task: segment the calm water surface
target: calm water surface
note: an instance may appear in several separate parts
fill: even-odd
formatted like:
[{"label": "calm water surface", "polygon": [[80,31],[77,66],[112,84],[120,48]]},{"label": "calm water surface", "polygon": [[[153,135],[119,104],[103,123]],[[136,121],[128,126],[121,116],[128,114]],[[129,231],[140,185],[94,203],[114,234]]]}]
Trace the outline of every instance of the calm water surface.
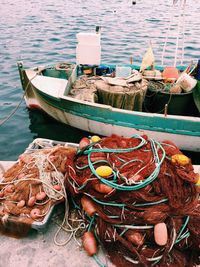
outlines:
[{"label": "calm water surface", "polygon": [[[0,0],[0,53],[1,57],[0,64],[0,121],[8,116],[19,103],[22,97],[22,91],[16,64],[21,59],[26,67],[56,63],[62,61],[75,61],[76,34],[81,31],[93,31],[96,25],[102,25],[102,62],[109,63],[129,63],[130,57],[133,57],[134,63],[139,63],[150,41],[152,42],[157,64],[161,63],[162,52],[170,17],[173,17],[171,31],[164,64],[169,65],[173,64],[175,52],[175,44],[177,33],[177,25],[179,10],[176,8],[172,9],[172,0],[137,0],[137,5],[132,5],[132,1],[126,0],[113,0],[109,1],[99,0],[61,0],[57,1],[21,0]],[[27,110],[24,100],[14,115],[0,127],[0,160],[15,160],[33,139],[38,137],[77,142],[88,133],[64,125],[53,120],[41,112]],[[200,58],[199,52],[200,44],[199,16],[200,12],[200,2],[195,0],[189,0],[185,12],[185,53],[184,64],[189,64],[191,60],[196,60]],[[199,154],[194,154],[193,159],[200,164]],[[181,59],[181,49],[179,55],[178,65]]]}]

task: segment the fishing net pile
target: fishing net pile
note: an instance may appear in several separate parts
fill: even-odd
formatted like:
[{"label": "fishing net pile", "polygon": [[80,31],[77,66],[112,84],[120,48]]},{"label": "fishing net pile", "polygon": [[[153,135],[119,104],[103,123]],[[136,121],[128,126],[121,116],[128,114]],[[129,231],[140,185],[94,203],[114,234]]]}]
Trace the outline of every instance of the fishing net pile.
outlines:
[{"label": "fishing net pile", "polygon": [[66,163],[69,157],[70,157],[75,153],[75,149],[57,145],[58,146],[35,149],[21,155],[16,163],[4,173],[2,180],[0,182],[0,231],[7,233],[14,233],[20,236],[26,235],[33,222],[41,222],[49,212],[53,205],[62,201],[67,201],[67,197],[64,184],[64,176],[66,169]]},{"label": "fishing net pile", "polygon": [[142,76],[135,70],[130,77],[126,78],[122,78],[114,77],[116,78],[108,77],[102,77],[102,79],[96,82],[97,93],[98,97],[98,102],[103,104],[110,105],[117,108],[129,110],[142,111],[142,107],[144,99],[146,94],[148,82],[144,79],[142,79]]},{"label": "fishing net pile", "polygon": [[[145,136],[138,136],[126,138],[113,135],[91,143],[86,140],[80,141],[80,148],[74,157],[69,158],[67,171],[65,177],[67,191],[72,195],[77,209],[83,210],[89,227],[83,236],[83,245],[89,256],[96,256],[97,248],[96,241],[105,249],[109,258],[117,267],[164,266],[174,267],[195,266],[200,263],[199,255],[200,249],[200,211],[198,187],[198,174],[194,172],[190,159],[181,153],[179,149],[170,141],[157,142]],[[98,261],[99,266],[105,265]]]},{"label": "fishing net pile", "polygon": [[97,90],[96,89],[95,82],[100,78],[95,76],[89,77],[87,75],[83,75],[77,80],[76,80],[71,89],[69,95],[70,96],[76,99],[77,99],[90,102],[98,102]]},{"label": "fishing net pile", "polygon": [[90,76],[84,75],[80,76],[78,80],[75,81],[70,91],[69,96],[81,100],[91,102],[97,102],[103,104],[110,105],[113,107],[130,110],[142,111],[142,107],[145,96],[147,89],[147,84],[148,84],[147,80],[143,79],[141,75],[138,71],[134,70],[132,74],[127,78],[95,76]]}]

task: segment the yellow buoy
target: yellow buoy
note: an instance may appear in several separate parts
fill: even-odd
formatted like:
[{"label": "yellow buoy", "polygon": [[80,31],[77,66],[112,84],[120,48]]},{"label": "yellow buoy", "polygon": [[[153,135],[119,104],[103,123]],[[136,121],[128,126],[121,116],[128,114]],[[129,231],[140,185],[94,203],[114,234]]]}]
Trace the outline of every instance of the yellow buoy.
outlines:
[{"label": "yellow buoy", "polygon": [[200,185],[200,174],[196,183],[198,185]]},{"label": "yellow buoy", "polygon": [[101,176],[102,177],[106,177],[112,174],[112,168],[111,168],[108,166],[101,166],[97,168],[96,171],[97,175]]},{"label": "yellow buoy", "polygon": [[97,142],[101,140],[102,139],[98,136],[95,135],[91,137],[91,141],[93,142]]},{"label": "yellow buoy", "polygon": [[171,159],[172,163],[175,164],[183,165],[183,166],[188,164],[190,163],[190,159],[186,156],[182,154],[176,154],[172,156]]}]

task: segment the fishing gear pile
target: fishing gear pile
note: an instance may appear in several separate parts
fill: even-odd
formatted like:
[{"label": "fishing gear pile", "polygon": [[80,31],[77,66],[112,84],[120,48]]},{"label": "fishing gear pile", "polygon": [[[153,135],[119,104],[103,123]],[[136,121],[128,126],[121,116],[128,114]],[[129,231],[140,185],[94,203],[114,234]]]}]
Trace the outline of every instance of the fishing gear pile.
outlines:
[{"label": "fishing gear pile", "polygon": [[68,208],[67,197],[64,184],[64,176],[66,169],[66,163],[69,157],[73,156],[75,153],[75,149],[57,145],[53,147],[44,147],[38,146],[40,149],[31,149],[22,154],[14,165],[4,173],[3,178],[0,182],[0,229],[3,233],[12,234],[19,236],[25,236],[33,223],[36,222],[41,222],[50,211],[51,207],[58,203],[65,201],[66,210]]},{"label": "fishing gear pile", "polygon": [[65,179],[67,191],[73,196],[75,206],[84,212],[88,227],[83,236],[83,246],[89,256],[93,256],[97,262],[99,266],[105,266],[97,257],[97,244],[101,244],[109,258],[117,267],[164,266],[174,267],[195,266],[200,263],[199,255],[200,247],[200,224],[199,185],[199,175],[195,173],[190,159],[186,156],[170,141],[157,142],[145,136],[135,136],[128,138],[113,135],[101,139],[95,136],[92,141],[87,138],[82,139],[79,145],[79,149],[74,157],[69,158]]}]

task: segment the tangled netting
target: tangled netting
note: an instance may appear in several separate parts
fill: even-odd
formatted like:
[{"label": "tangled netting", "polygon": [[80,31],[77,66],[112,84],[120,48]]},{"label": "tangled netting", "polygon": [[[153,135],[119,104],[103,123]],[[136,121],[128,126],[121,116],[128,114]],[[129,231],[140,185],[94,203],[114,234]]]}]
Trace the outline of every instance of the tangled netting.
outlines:
[{"label": "tangled netting", "polygon": [[[166,141],[159,143],[145,136],[135,136],[131,138],[126,138],[113,135],[103,138],[98,142],[89,144],[78,151],[75,157],[68,160],[68,166],[65,178],[67,190],[72,194],[76,208],[84,209],[89,226],[88,231],[94,233],[95,237],[104,248],[111,261],[118,267],[145,266],[167,266],[174,267],[195,266],[200,263],[199,256],[200,246],[200,212],[198,188],[196,184],[197,176],[190,161],[186,164],[181,164],[171,161],[173,155],[182,153],[172,142]],[[155,224],[164,223],[167,228],[167,241],[165,245],[158,245],[155,241]],[[112,167],[112,173],[106,177],[101,176],[96,172],[96,168],[103,165]],[[98,262],[99,266],[104,266],[102,262]],[[87,205],[83,205],[83,198]],[[91,207],[94,212],[88,211]]]},{"label": "tangled netting", "polygon": [[44,148],[34,149],[21,155],[16,163],[4,173],[3,178],[0,182],[0,231],[4,233],[20,236],[26,235],[32,224],[37,221],[38,222],[42,221],[56,203],[65,201],[65,214],[67,220],[68,208],[68,202],[64,184],[64,175],[66,171],[66,163],[69,157],[75,153],[75,148],[68,148],[57,145],[58,146]]}]

